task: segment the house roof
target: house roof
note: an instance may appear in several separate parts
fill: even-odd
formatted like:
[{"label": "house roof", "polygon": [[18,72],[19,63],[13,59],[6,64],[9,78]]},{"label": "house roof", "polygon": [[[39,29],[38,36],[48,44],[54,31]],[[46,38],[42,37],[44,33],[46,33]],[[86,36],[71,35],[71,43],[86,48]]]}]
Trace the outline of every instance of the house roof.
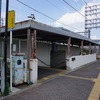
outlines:
[{"label": "house roof", "polygon": [[[73,32],[66,29],[66,30],[62,28],[53,27],[45,24],[41,23],[31,20],[27,20],[25,21],[19,22],[15,24],[15,28],[13,28],[13,37],[16,38],[26,38],[27,36],[27,29],[31,28],[29,29],[31,29],[31,33],[35,28],[37,31],[37,40],[45,41],[56,42],[67,43],[67,39],[70,37],[72,38],[71,41],[72,44],[75,45],[80,45],[82,40],[84,40],[84,45],[89,45],[90,42],[92,45],[100,45],[100,44],[99,44],[94,41],[79,34]],[[6,27],[2,27],[1,30],[1,36],[4,36],[5,28]],[[8,34],[9,36],[9,31],[11,30],[8,30]]]}]

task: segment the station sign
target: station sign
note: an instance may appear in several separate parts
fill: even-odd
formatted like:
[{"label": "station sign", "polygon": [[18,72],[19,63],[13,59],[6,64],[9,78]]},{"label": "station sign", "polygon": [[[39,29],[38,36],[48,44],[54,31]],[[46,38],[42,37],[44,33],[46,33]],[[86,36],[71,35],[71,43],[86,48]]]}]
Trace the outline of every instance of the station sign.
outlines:
[{"label": "station sign", "polygon": [[8,12],[8,28],[14,28],[15,26],[15,12],[16,11],[12,10]]}]

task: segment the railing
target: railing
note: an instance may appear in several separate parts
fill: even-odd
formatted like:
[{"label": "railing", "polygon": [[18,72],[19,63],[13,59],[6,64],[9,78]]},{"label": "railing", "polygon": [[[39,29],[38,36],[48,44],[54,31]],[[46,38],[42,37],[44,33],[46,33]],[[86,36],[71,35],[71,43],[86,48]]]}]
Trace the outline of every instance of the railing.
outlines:
[{"label": "railing", "polygon": [[36,57],[38,61],[39,61],[45,65],[47,66],[51,66],[49,65],[37,57]]}]

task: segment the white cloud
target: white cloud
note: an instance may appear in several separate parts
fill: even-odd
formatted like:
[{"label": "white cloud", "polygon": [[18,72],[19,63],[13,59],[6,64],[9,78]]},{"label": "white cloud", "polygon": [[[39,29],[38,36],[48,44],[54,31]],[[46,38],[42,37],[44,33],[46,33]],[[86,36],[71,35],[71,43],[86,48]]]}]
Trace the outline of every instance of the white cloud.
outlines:
[{"label": "white cloud", "polygon": [[[84,17],[77,12],[73,12],[75,13],[67,13],[64,15],[54,23],[54,27],[55,26],[59,27],[63,25],[59,24],[58,22],[60,22],[64,24],[68,25],[72,27],[75,27],[76,29],[72,28],[74,29],[71,28],[71,30],[75,31],[79,31],[80,29],[81,32],[84,28],[84,24],[83,26],[84,21]],[[80,13],[82,13],[84,16],[84,7],[82,7],[82,10],[81,8]],[[66,28],[69,29],[69,28],[64,26],[62,26]],[[79,30],[75,30],[78,29],[79,29]]]},{"label": "white cloud", "polygon": [[[64,27],[71,30],[75,32],[84,31],[84,20],[85,22],[84,18],[85,19],[82,15],[84,15],[84,9],[85,5],[84,5],[79,12],[82,14],[81,16],[78,12],[71,13],[67,13],[65,14],[55,22],[53,24],[54,26],[59,27]],[[88,4],[91,5],[92,5],[99,2],[100,4],[100,0],[94,0],[90,3]],[[69,26],[77,28],[77,29],[67,27],[66,25],[66,27],[58,23],[59,22],[60,22],[64,24],[69,25]],[[80,0],[73,0],[77,2],[78,1]],[[58,22],[57,23],[57,21],[58,21]]]},{"label": "white cloud", "polygon": [[100,3],[100,0],[93,0],[92,3]]},{"label": "white cloud", "polygon": [[100,39],[100,37],[95,36],[91,36],[91,39],[97,40],[95,39]]}]

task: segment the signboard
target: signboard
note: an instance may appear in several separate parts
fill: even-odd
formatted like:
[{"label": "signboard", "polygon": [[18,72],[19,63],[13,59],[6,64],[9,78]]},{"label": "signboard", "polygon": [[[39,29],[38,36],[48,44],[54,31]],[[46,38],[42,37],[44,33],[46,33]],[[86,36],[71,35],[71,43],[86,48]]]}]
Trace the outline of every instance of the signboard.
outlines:
[{"label": "signboard", "polygon": [[16,11],[12,10],[8,12],[8,28],[14,28],[15,26],[15,12]]}]

